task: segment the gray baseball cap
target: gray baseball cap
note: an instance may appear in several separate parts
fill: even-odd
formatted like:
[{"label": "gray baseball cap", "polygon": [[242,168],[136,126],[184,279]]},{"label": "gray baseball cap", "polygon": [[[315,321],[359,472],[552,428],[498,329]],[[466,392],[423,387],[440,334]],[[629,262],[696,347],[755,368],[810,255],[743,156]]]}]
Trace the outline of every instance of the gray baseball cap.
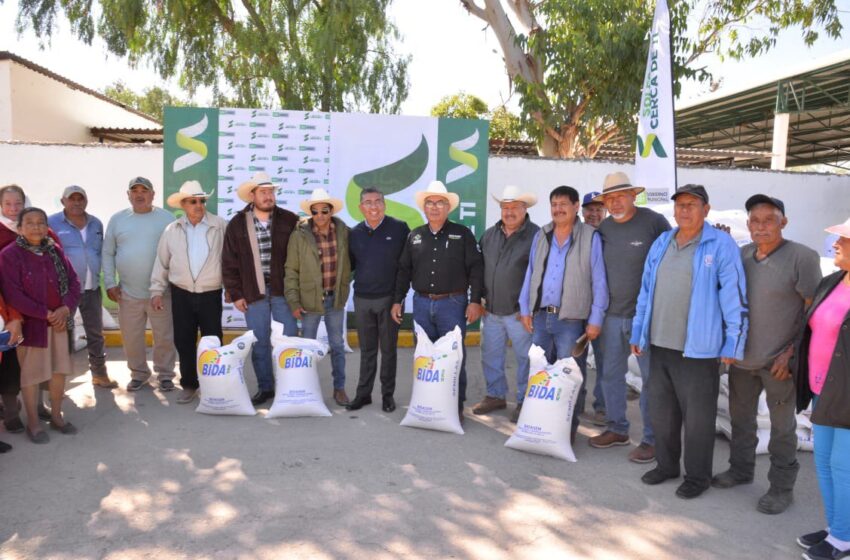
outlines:
[{"label": "gray baseball cap", "polygon": [[81,187],[77,185],[70,185],[65,188],[62,195],[61,199],[66,199],[72,194],[77,193],[81,194],[87,201],[87,194],[85,190]]}]

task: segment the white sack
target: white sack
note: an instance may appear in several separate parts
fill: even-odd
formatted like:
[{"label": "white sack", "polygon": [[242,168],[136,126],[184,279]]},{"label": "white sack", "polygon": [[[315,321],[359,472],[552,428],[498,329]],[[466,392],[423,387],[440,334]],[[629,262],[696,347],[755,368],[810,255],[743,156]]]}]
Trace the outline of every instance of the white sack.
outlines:
[{"label": "white sack", "polygon": [[282,323],[273,322],[271,329],[272,356],[275,376],[275,399],[265,418],[316,416],[332,416],[323,400],[318,372],[318,363],[328,354],[328,346],[318,340],[284,336]]},{"label": "white sack", "polygon": [[244,364],[256,339],[252,331],[248,331],[228,345],[222,346],[218,336],[206,336],[200,339],[197,350],[197,370],[200,388],[200,402],[195,412],[217,415],[247,415],[252,416],[256,413],[244,380],[243,371]]}]

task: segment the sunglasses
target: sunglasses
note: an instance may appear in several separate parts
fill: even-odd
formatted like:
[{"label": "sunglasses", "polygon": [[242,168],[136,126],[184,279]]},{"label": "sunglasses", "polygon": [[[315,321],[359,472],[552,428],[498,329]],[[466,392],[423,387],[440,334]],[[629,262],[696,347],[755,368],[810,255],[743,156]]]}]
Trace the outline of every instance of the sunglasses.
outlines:
[{"label": "sunglasses", "polygon": [[206,199],[191,198],[184,200],[190,205],[194,205],[198,204],[205,205],[206,201]]},{"label": "sunglasses", "polygon": [[311,208],[311,213],[314,217],[315,216],[321,213],[321,214],[326,215],[330,214],[330,210],[326,208],[325,209],[319,210],[312,210]]}]

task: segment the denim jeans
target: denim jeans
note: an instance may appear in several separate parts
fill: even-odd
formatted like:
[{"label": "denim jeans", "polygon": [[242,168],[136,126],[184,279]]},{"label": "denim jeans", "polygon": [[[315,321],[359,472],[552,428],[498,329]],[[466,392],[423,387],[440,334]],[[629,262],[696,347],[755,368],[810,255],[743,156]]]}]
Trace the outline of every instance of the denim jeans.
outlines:
[{"label": "denim jeans", "polygon": [[596,375],[593,392],[594,401],[592,406],[595,412],[605,412],[606,408],[601,376],[604,365],[604,357],[601,348],[601,342],[599,336],[590,343],[593,350],[596,369]]},{"label": "denim jeans", "polygon": [[[557,314],[539,311],[533,315],[533,326],[532,343],[544,349],[554,347],[556,360],[570,357],[577,341],[585,331],[585,320],[560,320]],[[585,383],[586,373],[586,362],[587,352],[575,359],[582,374],[582,382],[572,419],[572,432],[576,432],[579,422],[579,415],[584,412],[584,403],[586,395]]]},{"label": "denim jeans", "polygon": [[[628,372],[628,359],[631,352],[629,344],[632,320],[628,318],[609,315],[605,318],[600,337],[604,363],[602,370],[602,385],[606,406],[607,429],[621,435],[628,435],[630,425],[626,415],[627,407],[625,374]],[[638,359],[638,363],[643,383],[639,403],[643,425],[642,443],[654,445],[655,441],[650,419],[648,402],[649,398],[648,383],[650,372],[650,359],[649,352],[647,348]]]},{"label": "denim jeans", "polygon": [[527,386],[529,371],[529,361],[528,352],[531,346],[532,335],[526,331],[516,314],[506,315],[498,315],[489,313],[482,318],[481,339],[482,367],[487,386],[486,395],[493,397],[503,399],[507,396],[508,387],[505,371],[505,355],[508,339],[510,339],[516,359],[517,366],[516,377],[517,393],[516,400],[519,405],[523,402]]},{"label": "denim jeans", "polygon": [[284,325],[284,334],[291,336],[297,336],[297,323],[291,312],[290,308],[283,296],[271,296],[267,294],[264,298],[249,304],[245,316],[247,328],[251,330],[257,339],[252,351],[252,363],[257,380],[259,391],[274,391],[274,378],[272,366],[270,335],[270,324],[272,319]]},{"label": "denim jeans", "polygon": [[815,465],[827,523],[831,536],[842,541],[850,541],[850,429],[840,428],[813,424],[814,452]]},{"label": "denim jeans", "polygon": [[[463,338],[466,334],[466,319],[465,315],[468,302],[466,295],[451,296],[437,300],[415,294],[413,298],[413,319],[425,332],[432,341],[437,340],[459,325]],[[459,379],[459,402],[464,403],[467,383],[465,364],[467,352],[463,344],[463,357]]]},{"label": "denim jeans", "polygon": [[316,339],[321,318],[324,316],[330,347],[332,370],[333,386],[335,390],[342,390],[345,386],[345,345],[343,328],[344,324],[345,309],[334,309],[334,296],[330,295],[323,298],[324,313],[306,312],[302,315],[302,329],[304,338]]}]

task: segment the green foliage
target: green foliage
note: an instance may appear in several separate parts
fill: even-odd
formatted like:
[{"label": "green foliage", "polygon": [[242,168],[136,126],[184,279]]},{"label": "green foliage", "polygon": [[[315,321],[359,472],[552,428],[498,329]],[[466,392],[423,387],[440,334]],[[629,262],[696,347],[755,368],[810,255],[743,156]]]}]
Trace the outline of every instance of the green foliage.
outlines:
[{"label": "green foliage", "polygon": [[157,86],[146,88],[141,95],[129,89],[122,81],[118,81],[104,88],[103,93],[107,96],[128,106],[154,117],[159,121],[163,120],[164,106],[191,106],[191,103],[180,98]]},{"label": "green foliage", "polygon": [[490,120],[489,135],[491,139],[520,140],[526,139],[520,118],[509,112],[503,105],[491,112],[486,103],[476,96],[462,92],[456,94],[443,97],[431,110],[431,116],[470,119],[483,119]]},{"label": "green foliage", "polygon": [[20,33],[30,26],[40,38],[49,38],[63,13],[77,37],[90,44],[96,36],[103,39],[110,53],[127,58],[132,66],[146,60],[165,78],[179,77],[180,85],[193,95],[199,87],[211,87],[216,104],[224,100],[241,107],[281,107],[298,110],[397,112],[408,93],[407,69],[410,58],[395,54],[391,44],[400,37],[393,23],[385,17],[390,0],[222,0],[19,0],[18,27]]}]

